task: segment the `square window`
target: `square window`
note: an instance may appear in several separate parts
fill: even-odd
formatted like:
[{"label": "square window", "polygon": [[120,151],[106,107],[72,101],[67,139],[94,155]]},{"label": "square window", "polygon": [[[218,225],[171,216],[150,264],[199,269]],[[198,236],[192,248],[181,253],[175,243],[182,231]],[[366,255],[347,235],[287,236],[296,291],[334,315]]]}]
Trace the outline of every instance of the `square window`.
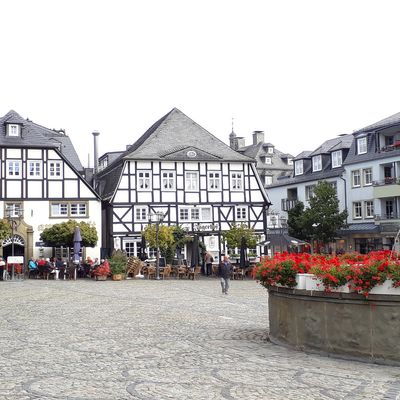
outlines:
[{"label": "square window", "polygon": [[58,161],[51,161],[48,163],[49,167],[49,177],[54,178],[61,178],[62,176],[62,163]]},{"label": "square window", "polygon": [[20,178],[22,175],[21,161],[12,160],[8,160],[10,161],[7,161],[7,176],[13,178]]},{"label": "square window", "polygon": [[194,221],[199,221],[200,219],[200,209],[198,208],[192,208],[191,211],[191,220]]},{"label": "square window", "polygon": [[8,127],[8,136],[12,137],[16,137],[20,136],[19,131],[19,125],[13,124],[9,124]]},{"label": "square window", "polygon": [[247,207],[236,207],[236,220],[244,221],[247,220]]},{"label": "square window", "polygon": [[147,207],[138,207],[136,208],[135,209],[135,220],[143,222],[143,221],[147,221],[148,218],[147,213]]},{"label": "square window", "polygon": [[181,221],[188,221],[189,219],[189,209],[187,208],[181,208],[179,211],[179,217]]},{"label": "square window", "polygon": [[41,178],[42,175],[41,170],[41,165],[42,167],[41,161],[29,161],[28,164],[28,177],[33,178]]}]

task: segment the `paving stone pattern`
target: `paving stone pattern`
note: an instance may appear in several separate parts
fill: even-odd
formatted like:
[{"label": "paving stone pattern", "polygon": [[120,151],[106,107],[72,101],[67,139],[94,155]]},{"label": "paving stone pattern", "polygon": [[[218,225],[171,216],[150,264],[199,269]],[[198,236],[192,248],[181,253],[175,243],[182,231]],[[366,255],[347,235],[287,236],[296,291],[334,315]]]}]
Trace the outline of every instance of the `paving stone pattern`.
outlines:
[{"label": "paving stone pattern", "polygon": [[293,399],[373,399],[400,400],[400,368],[341,360],[298,352],[274,345],[267,341],[268,319],[266,290],[253,281],[233,281],[229,295],[222,295],[218,280],[204,278],[196,281],[172,280],[159,281],[137,280],[96,282],[88,280],[68,281],[27,280],[20,282],[0,282],[0,399],[66,399],[70,400],[135,399],[145,400],[168,399],[180,400]]}]

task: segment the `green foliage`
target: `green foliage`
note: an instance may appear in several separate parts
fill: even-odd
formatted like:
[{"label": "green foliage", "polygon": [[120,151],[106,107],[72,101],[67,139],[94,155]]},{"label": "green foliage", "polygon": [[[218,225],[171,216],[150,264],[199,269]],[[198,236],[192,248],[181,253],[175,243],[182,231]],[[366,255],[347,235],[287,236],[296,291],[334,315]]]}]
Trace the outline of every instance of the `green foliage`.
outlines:
[{"label": "green foliage", "polygon": [[[158,243],[160,250],[161,254],[167,257],[166,255],[171,247],[175,246],[175,241],[173,232],[176,227],[163,225],[159,225],[158,230]],[[144,233],[146,241],[148,242],[150,247],[155,248],[157,247],[157,238],[156,240],[157,232],[157,228],[155,224],[150,224],[145,228]]]},{"label": "green foliage", "polygon": [[5,219],[0,219],[0,240],[2,240],[12,235],[12,229],[9,222]]},{"label": "green foliage", "polygon": [[109,260],[110,269],[112,274],[114,275],[119,274],[125,274],[126,272],[127,260],[127,256],[125,252],[121,250],[115,250]]},{"label": "green foliage", "polygon": [[98,239],[96,227],[91,224],[84,222],[79,222],[72,220],[53,225],[49,228],[45,229],[40,235],[40,239],[50,246],[66,246],[73,247],[73,240],[74,230],[76,226],[79,226],[81,232],[82,242],[82,246],[87,247],[95,247],[97,243]]},{"label": "green foliage", "polygon": [[308,241],[315,239],[323,244],[327,244],[335,239],[336,231],[346,226],[346,222],[348,214],[347,211],[339,212],[339,201],[337,197],[336,191],[330,183],[325,181],[321,181],[314,187],[314,194],[309,201],[309,207],[304,209],[304,205],[300,201],[294,208],[288,212],[288,217],[289,234],[295,237]]},{"label": "green foliage", "polygon": [[248,227],[244,224],[232,224],[231,229],[228,231],[223,232],[223,236],[226,241],[229,248],[236,248],[234,247],[240,248],[243,237],[245,240],[245,246],[248,248],[255,248],[257,243],[257,237],[253,229]]}]

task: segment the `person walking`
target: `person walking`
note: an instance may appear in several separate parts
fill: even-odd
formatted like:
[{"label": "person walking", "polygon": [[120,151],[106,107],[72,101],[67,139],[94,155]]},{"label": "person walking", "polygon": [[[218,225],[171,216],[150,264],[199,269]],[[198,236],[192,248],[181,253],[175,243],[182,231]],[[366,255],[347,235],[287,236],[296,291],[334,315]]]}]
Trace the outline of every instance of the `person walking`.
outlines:
[{"label": "person walking", "polygon": [[219,265],[218,270],[218,275],[220,278],[221,285],[222,289],[222,293],[228,294],[229,285],[230,281],[230,277],[233,270],[233,266],[229,260],[229,256],[225,255],[224,255],[222,260]]}]

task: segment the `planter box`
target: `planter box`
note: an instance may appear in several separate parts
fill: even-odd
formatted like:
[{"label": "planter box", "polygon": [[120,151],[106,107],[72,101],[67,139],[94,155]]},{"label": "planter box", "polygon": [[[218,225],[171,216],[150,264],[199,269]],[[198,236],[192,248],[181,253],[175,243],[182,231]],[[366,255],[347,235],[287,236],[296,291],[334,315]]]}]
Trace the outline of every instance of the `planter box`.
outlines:
[{"label": "planter box", "polygon": [[386,280],[380,285],[378,285],[371,289],[370,294],[377,294],[400,295],[400,287],[394,288],[392,285],[393,281],[391,280]]},{"label": "planter box", "polygon": [[122,279],[122,274],[113,274],[112,276],[112,280],[117,281],[121,281]]},{"label": "planter box", "polygon": [[325,288],[323,282],[313,274],[306,274],[307,276],[305,277],[306,283],[306,290],[315,291],[324,291]]},{"label": "planter box", "polygon": [[296,278],[297,286],[294,288],[304,290],[306,289],[306,281],[308,276],[313,276],[312,274],[308,274],[304,273],[302,274],[296,274]]},{"label": "planter box", "polygon": [[105,281],[107,280],[107,276],[105,275],[98,275],[100,276],[96,276],[96,280],[99,281]]}]

